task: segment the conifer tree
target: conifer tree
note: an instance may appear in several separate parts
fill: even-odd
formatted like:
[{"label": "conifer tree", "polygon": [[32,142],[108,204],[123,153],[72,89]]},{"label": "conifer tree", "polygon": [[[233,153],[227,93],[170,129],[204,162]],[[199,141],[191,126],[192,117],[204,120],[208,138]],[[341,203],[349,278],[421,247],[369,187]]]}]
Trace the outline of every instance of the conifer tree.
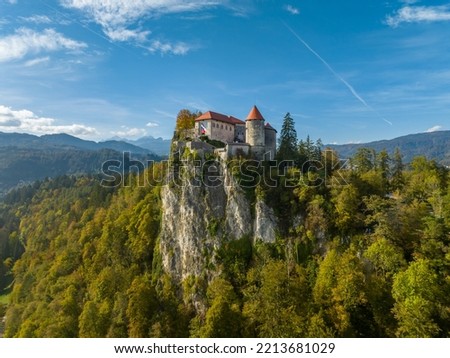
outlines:
[{"label": "conifer tree", "polygon": [[279,140],[279,146],[277,154],[277,160],[296,160],[298,156],[297,145],[298,147],[297,137],[297,133],[295,129],[295,122],[288,111],[284,118]]},{"label": "conifer tree", "polygon": [[404,178],[403,174],[404,166],[402,159],[402,155],[399,149],[400,148],[396,148],[393,159],[392,180],[391,185],[394,190],[399,189],[404,185]]}]

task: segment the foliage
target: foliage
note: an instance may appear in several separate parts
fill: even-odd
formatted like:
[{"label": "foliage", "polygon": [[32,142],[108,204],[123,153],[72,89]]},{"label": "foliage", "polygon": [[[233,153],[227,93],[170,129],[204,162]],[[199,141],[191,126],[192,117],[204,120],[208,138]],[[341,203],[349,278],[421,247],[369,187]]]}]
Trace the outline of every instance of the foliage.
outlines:
[{"label": "foliage", "polygon": [[180,110],[177,116],[176,123],[176,132],[179,139],[183,139],[190,136],[190,132],[193,128],[194,130],[195,123],[195,119],[199,117],[202,114],[199,112],[191,112],[191,111],[187,109],[184,109]]},{"label": "foliage", "polygon": [[226,143],[222,142],[223,141],[209,139],[207,136],[205,140],[208,144],[210,144],[216,148],[224,148],[226,147]]},{"label": "foliage", "polygon": [[[167,169],[160,163],[144,174],[154,186],[141,187],[138,176],[130,176],[132,186],[119,189],[102,188],[96,176],[62,177],[37,183],[11,192],[0,204],[0,294],[9,287],[10,292],[5,335],[9,337],[364,337],[450,337],[450,197],[449,172],[433,161],[418,157],[404,167],[400,151],[392,159],[387,152],[359,151],[349,167],[340,167],[336,152],[320,151],[320,145],[308,138],[294,147],[299,160],[290,168],[254,168],[252,161],[241,168],[242,161],[230,162],[228,169],[244,189],[249,202],[263,200],[273,208],[278,222],[277,240],[273,243],[253,242],[251,237],[228,238],[222,220],[209,220],[205,234],[214,238],[214,248],[204,250],[208,264],[202,274],[186,276],[181,283],[165,272],[159,244],[161,224],[161,186],[154,176],[163,177]],[[307,160],[315,160],[317,165],[305,167]]]},{"label": "foliage", "polygon": [[298,155],[297,146],[297,133],[295,129],[295,123],[289,112],[284,117],[282,128],[280,133],[279,144],[277,154],[277,159],[281,161],[284,160],[291,160],[295,161]]}]

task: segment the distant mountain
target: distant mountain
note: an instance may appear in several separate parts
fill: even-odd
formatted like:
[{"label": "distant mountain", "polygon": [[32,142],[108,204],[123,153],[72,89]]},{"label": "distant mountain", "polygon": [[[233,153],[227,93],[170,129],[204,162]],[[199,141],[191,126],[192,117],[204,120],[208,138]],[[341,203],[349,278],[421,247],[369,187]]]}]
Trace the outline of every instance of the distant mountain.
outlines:
[{"label": "distant mountain", "polygon": [[4,133],[0,132],[0,147],[5,147],[9,146],[31,148],[40,148],[58,146],[56,147],[75,148],[85,150],[92,150],[111,149],[120,152],[130,152],[136,154],[153,154],[153,151],[125,141],[112,140],[101,142],[97,142],[85,140],[66,134],[57,134],[38,136],[26,134],[12,133]]},{"label": "distant mountain", "polygon": [[161,158],[149,150],[126,142],[113,140],[97,143],[93,141],[88,141],[65,134],[45,135],[40,137],[28,134],[8,133],[0,133],[0,195],[18,184],[31,182],[49,177],[54,177],[66,174],[99,173],[105,161],[112,159],[122,161],[124,152],[130,152],[133,159],[145,161],[149,160],[160,160]]},{"label": "distant mountain", "polygon": [[338,152],[342,158],[348,158],[354,155],[358,149],[363,147],[375,149],[378,152],[384,149],[386,149],[391,155],[397,147],[399,148],[404,157],[404,162],[409,162],[416,156],[425,156],[429,159],[433,159],[443,165],[450,166],[450,131],[436,131],[438,132],[414,134],[400,137],[390,140],[385,140],[362,144],[326,145]]},{"label": "distant mountain", "polygon": [[122,140],[145,149],[149,150],[154,153],[160,156],[168,156],[170,151],[171,140],[166,140],[162,138],[155,138],[151,136],[146,136],[136,140],[130,140],[122,139]]}]

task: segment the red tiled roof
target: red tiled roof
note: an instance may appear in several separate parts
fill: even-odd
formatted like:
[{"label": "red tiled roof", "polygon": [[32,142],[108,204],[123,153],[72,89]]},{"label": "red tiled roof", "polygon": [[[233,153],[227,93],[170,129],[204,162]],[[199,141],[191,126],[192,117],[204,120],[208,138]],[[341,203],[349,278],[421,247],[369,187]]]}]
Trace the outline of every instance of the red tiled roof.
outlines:
[{"label": "red tiled roof", "polygon": [[251,120],[264,120],[263,116],[262,115],[256,106],[253,106],[252,110],[250,111],[249,115],[248,115],[246,120],[250,121]]},{"label": "red tiled roof", "polygon": [[228,117],[235,123],[233,124],[238,124],[245,125],[245,122],[239,119],[232,116]]},{"label": "red tiled roof", "polygon": [[273,131],[277,132],[276,129],[275,129],[270,125],[271,124],[267,122],[265,125],[265,129],[271,130],[275,130]]},{"label": "red tiled roof", "polygon": [[210,111],[208,111],[196,119],[196,121],[213,120],[235,125],[238,124],[244,124],[246,123],[241,120],[231,116],[227,116],[222,114]]}]

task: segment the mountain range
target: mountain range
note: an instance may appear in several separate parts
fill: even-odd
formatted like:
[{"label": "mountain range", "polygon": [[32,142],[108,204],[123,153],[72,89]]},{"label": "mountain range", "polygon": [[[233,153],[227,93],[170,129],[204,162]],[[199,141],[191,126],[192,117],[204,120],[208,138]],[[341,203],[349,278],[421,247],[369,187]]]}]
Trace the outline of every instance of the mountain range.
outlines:
[{"label": "mountain range", "polygon": [[167,156],[170,151],[171,140],[166,140],[162,138],[155,138],[151,136],[146,136],[136,140],[132,140],[122,139],[121,140],[139,147],[149,150],[155,154],[161,156]]},{"label": "mountain range", "polygon": [[108,160],[123,160],[123,152],[130,152],[133,159],[145,161],[150,160],[161,160],[162,158],[150,150],[124,141],[111,140],[102,142],[87,141],[67,134],[44,135],[39,137],[34,135],[14,133],[0,133],[0,196],[10,189],[20,184],[28,183],[48,177],[54,177],[67,174],[96,173],[100,172],[102,164]]},{"label": "mountain range", "polygon": [[40,149],[45,148],[59,148],[97,151],[95,150],[108,149],[120,152],[130,152],[136,154],[157,154],[150,149],[128,142],[116,140],[110,140],[102,142],[98,142],[85,140],[66,134],[57,134],[38,136],[28,134],[14,133],[4,133],[0,132],[0,147],[11,147]]},{"label": "mountain range", "polygon": [[[117,138],[101,142],[88,141],[66,134],[58,134],[38,136],[28,134],[8,133],[0,133],[0,195],[19,184],[32,182],[47,177],[53,177],[66,174],[99,173],[102,163],[109,159],[121,160],[124,152],[130,152],[134,159],[142,160],[159,160],[168,155],[171,141],[162,138],[144,137],[137,140],[129,140]],[[438,132],[414,134],[401,137],[390,140],[384,140],[367,143],[333,145],[326,146],[337,151],[341,158],[348,158],[355,154],[358,149],[364,147],[371,148],[378,152],[385,149],[391,154],[399,147],[406,164],[416,156],[423,155],[443,165],[450,166],[450,131],[438,131]]]},{"label": "mountain range", "polygon": [[399,148],[403,156],[404,163],[409,163],[415,156],[424,156],[446,166],[450,166],[450,131],[437,131],[437,132],[413,134],[396,138],[391,140],[382,140],[369,143],[365,143],[336,145],[327,145],[326,147],[332,148],[338,152],[341,158],[348,158],[354,155],[358,149],[363,147],[373,149],[378,152],[384,149],[388,151],[392,156],[396,148]]}]

